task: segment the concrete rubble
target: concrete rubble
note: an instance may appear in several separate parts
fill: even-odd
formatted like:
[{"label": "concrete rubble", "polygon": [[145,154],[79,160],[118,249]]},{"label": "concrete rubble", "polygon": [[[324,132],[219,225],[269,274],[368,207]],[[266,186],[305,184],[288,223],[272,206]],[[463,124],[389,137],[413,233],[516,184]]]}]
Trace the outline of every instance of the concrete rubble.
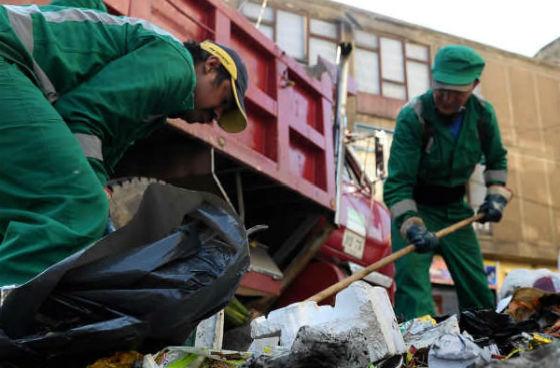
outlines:
[{"label": "concrete rubble", "polygon": [[354,329],[341,333],[326,332],[323,330],[308,326],[303,326],[298,332],[295,340],[291,347],[290,351],[286,351],[275,356],[270,356],[262,355],[254,359],[249,361],[245,367],[250,368],[281,368],[285,367],[298,368],[312,367],[319,368],[337,367],[340,368],[360,368],[367,367],[370,361],[368,351],[365,347],[367,338],[361,331]]},{"label": "concrete rubble", "polygon": [[356,331],[364,336],[364,348],[367,349],[370,361],[377,361],[386,357],[404,353],[406,349],[403,338],[399,330],[395,315],[385,289],[380,287],[373,287],[362,281],[352,284],[346,289],[337,294],[335,306],[319,306],[314,302],[301,302],[273,311],[266,317],[262,316],[254,320],[251,325],[251,333],[256,345],[261,339],[279,335],[280,341],[280,346],[286,349],[290,349],[300,328],[304,326],[311,326],[318,332],[335,335]]}]

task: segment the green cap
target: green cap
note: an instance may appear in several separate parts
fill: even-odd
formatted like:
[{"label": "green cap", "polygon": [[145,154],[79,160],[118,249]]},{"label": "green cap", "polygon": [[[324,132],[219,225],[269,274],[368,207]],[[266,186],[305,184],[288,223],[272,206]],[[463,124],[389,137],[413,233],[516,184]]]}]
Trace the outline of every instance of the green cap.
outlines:
[{"label": "green cap", "polygon": [[439,88],[457,90],[462,91],[467,90],[471,87],[473,82],[479,78],[485,65],[485,61],[476,51],[469,47],[460,45],[449,45],[441,48],[436,54],[432,70],[432,74],[434,82],[434,88]]}]

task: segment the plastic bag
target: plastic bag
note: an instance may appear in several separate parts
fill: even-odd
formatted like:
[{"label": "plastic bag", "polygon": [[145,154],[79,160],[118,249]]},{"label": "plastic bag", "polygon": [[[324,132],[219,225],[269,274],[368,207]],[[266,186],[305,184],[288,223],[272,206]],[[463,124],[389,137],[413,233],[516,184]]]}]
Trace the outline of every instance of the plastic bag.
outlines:
[{"label": "plastic bag", "polygon": [[247,234],[239,219],[227,204],[213,195],[176,188],[169,185],[153,184],[147,190],[137,213],[128,225],[54,265],[27,283],[15,289],[9,294],[0,310],[0,359],[24,357],[49,357],[136,348],[149,338],[167,344],[181,344],[200,320],[208,317],[224,307],[233,296],[242,276],[249,266],[249,258]]}]

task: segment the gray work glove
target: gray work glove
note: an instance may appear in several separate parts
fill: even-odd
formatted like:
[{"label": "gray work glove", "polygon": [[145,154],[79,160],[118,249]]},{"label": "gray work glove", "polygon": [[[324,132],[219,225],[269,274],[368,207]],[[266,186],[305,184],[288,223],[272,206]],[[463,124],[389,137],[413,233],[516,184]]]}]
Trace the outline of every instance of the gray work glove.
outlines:
[{"label": "gray work glove", "polygon": [[507,204],[512,197],[512,193],[508,188],[501,186],[496,185],[488,187],[487,194],[483,203],[479,208],[478,213],[483,215],[482,219],[479,220],[480,223],[491,222],[499,222],[503,216],[503,212]]},{"label": "gray work glove", "polygon": [[418,217],[411,217],[405,221],[401,227],[401,233],[409,244],[413,244],[416,248],[416,252],[421,253],[434,252],[440,242],[433,232],[428,231],[422,219]]}]

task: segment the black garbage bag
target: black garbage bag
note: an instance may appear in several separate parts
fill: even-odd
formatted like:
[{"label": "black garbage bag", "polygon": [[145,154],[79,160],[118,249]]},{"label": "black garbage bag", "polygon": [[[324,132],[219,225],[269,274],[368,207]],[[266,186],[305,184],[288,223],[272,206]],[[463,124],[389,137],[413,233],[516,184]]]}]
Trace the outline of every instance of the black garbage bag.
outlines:
[{"label": "black garbage bag", "polygon": [[461,312],[459,320],[459,324],[461,331],[466,331],[471,335],[479,345],[484,346],[492,343],[496,343],[501,352],[509,352],[513,347],[510,341],[512,337],[523,332],[531,332],[540,330],[539,324],[533,320],[529,320],[521,322],[517,322],[507,314],[502,313],[498,313],[492,310],[466,310]]},{"label": "black garbage bag", "polygon": [[118,350],[137,348],[143,343],[151,340],[169,344],[180,344],[187,338],[199,321],[210,316],[224,307],[233,296],[242,276],[249,266],[247,234],[238,217],[225,202],[210,194],[185,190],[168,185],[152,184],[146,191],[137,213],[130,223],[81,251],[59,262],[9,294],[0,310],[0,361],[22,358],[46,360],[62,356],[82,355],[86,352],[91,356]]}]

